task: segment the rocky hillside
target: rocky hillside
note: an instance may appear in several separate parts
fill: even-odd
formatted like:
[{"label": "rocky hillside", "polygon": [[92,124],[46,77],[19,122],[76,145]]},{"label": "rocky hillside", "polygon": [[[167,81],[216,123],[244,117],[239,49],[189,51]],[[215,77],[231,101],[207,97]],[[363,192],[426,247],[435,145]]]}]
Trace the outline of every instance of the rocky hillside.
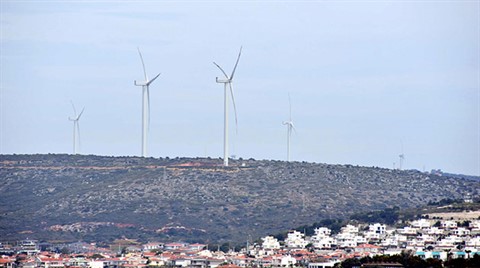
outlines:
[{"label": "rocky hillside", "polygon": [[57,155],[0,155],[0,237],[4,240],[9,239],[32,238],[48,240],[63,240],[108,241],[122,236],[144,240],[176,240],[210,242],[245,241],[249,235],[254,238],[327,218],[341,218],[355,213],[394,206],[413,207],[446,198],[458,199],[468,193],[475,195],[480,194],[480,183],[476,181],[421,173],[416,171],[402,171],[370,167],[362,167],[347,165],[333,165],[298,162],[290,163],[279,161],[231,160],[232,167],[222,168],[220,159],[195,158],[157,159],[152,158]]}]

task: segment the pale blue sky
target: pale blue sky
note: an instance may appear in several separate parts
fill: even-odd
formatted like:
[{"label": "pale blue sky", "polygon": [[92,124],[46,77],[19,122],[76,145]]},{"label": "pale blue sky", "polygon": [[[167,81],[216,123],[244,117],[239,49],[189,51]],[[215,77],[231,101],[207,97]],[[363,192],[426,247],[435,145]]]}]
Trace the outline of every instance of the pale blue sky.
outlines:
[{"label": "pale blue sky", "polygon": [[281,123],[288,118],[288,93],[292,101],[292,113],[297,131],[292,137],[291,159],[300,161],[385,167],[392,168],[404,144],[405,168],[426,169],[440,168],[444,171],[480,175],[480,1],[232,1],[139,1],[15,1],[1,0],[1,120],[0,153],[72,153],[72,123],[67,118],[73,115],[70,100],[79,108],[86,107],[80,122],[83,154],[115,155],[141,155],[141,88],[133,86],[133,80],[142,78],[142,70],[136,47],[141,47],[149,75],[162,74],[151,86],[151,123],[149,135],[149,156],[203,156],[220,157],[223,153],[223,86],[214,82],[220,74],[211,61],[215,61],[231,72],[239,47],[244,46],[234,82],[239,122],[238,134],[231,128],[231,153],[244,158],[284,160],[286,156],[286,127]]}]

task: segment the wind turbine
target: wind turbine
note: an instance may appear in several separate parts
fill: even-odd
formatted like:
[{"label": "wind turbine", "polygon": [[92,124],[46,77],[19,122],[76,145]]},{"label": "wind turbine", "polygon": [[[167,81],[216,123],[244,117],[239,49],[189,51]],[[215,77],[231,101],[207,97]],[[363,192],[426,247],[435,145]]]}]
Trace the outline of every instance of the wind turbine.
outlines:
[{"label": "wind turbine", "polygon": [[156,79],[158,78],[161,73],[157,74],[153,79],[149,80],[147,75],[145,66],[143,58],[139,48],[137,47],[138,52],[141,60],[144,74],[144,81],[140,82],[134,81],[134,85],[138,86],[142,86],[142,156],[145,157],[147,156],[147,127],[150,123],[150,109],[149,88],[150,84]]},{"label": "wind turbine", "polygon": [[216,83],[224,83],[224,166],[228,166],[228,93],[227,84],[231,94],[235,115],[236,128],[238,132],[238,125],[236,107],[235,103],[232,82],[233,84],[233,79],[242,51],[242,47],[241,47],[234,67],[232,72],[229,77],[226,73],[217,63],[213,62],[214,65],[218,67],[225,77],[225,79],[220,79],[216,76]]},{"label": "wind turbine", "polygon": [[291,102],[290,95],[288,95],[289,97],[289,119],[288,121],[284,121],[283,124],[287,126],[287,161],[290,161],[290,141],[292,130],[295,130],[294,125],[292,120],[291,111]]},{"label": "wind turbine", "polygon": [[399,170],[402,170],[403,163],[405,158],[405,156],[403,152],[403,141],[401,141],[401,154],[399,156]]},{"label": "wind turbine", "polygon": [[75,107],[72,101],[71,100],[71,104],[73,108],[74,112],[74,116],[69,118],[70,121],[73,121],[73,154],[77,154],[77,146],[76,135],[78,132],[78,143],[80,146],[80,137],[79,120],[84,111],[84,107],[78,116],[77,115]]}]

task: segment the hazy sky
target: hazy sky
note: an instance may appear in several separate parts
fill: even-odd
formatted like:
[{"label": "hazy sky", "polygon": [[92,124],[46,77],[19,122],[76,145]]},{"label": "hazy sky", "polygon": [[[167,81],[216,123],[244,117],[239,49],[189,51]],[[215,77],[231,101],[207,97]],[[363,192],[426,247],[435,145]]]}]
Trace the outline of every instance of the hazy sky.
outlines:
[{"label": "hazy sky", "polygon": [[151,121],[149,136],[149,155],[156,157],[197,156],[219,157],[223,155],[223,85],[214,81],[221,74],[212,62],[216,61],[229,73],[234,64],[240,45],[243,49],[234,84],[238,116],[238,134],[231,128],[231,153],[244,158],[285,160],[286,156],[286,128],[281,122],[288,119],[288,94],[291,95],[293,120],[297,131],[292,135],[291,156],[292,160],[336,164],[349,164],[392,168],[403,148],[405,168],[426,169],[440,168],[444,171],[480,175],[480,1],[141,1],[17,1],[1,0],[1,120],[0,153],[72,153],[72,123],[67,118],[73,115],[70,100],[85,111],[80,121],[81,135],[81,153],[105,155],[141,155],[141,88],[133,85],[133,80],[141,80],[143,75],[137,45],[142,51],[149,76],[163,73],[150,87]]}]

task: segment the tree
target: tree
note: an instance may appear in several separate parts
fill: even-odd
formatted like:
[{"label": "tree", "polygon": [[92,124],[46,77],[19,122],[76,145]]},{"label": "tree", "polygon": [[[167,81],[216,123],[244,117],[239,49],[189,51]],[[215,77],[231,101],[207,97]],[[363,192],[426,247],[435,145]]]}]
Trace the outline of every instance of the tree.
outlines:
[{"label": "tree", "polygon": [[105,258],[103,255],[96,253],[92,255],[92,258],[95,259],[101,259]]},{"label": "tree", "polygon": [[351,258],[339,263],[338,267],[336,264],[335,267],[340,268],[351,268],[355,266],[359,266],[363,263],[358,259],[354,258]]},{"label": "tree", "polygon": [[70,251],[67,247],[63,247],[60,251],[61,254],[69,254],[70,252]]},{"label": "tree", "polygon": [[480,255],[478,254],[476,254],[472,257],[474,258],[469,258],[468,261],[467,266],[470,267],[480,267]]},{"label": "tree", "polygon": [[426,260],[426,263],[427,267],[432,268],[443,268],[442,260],[438,259],[430,258]]},{"label": "tree", "polygon": [[450,268],[463,268],[467,267],[467,261],[465,259],[461,258],[454,258],[456,259],[451,259],[446,262],[445,263],[445,267]]},{"label": "tree", "polygon": [[230,244],[228,243],[223,243],[220,247],[220,251],[225,252],[225,253],[229,251],[230,249]]}]

